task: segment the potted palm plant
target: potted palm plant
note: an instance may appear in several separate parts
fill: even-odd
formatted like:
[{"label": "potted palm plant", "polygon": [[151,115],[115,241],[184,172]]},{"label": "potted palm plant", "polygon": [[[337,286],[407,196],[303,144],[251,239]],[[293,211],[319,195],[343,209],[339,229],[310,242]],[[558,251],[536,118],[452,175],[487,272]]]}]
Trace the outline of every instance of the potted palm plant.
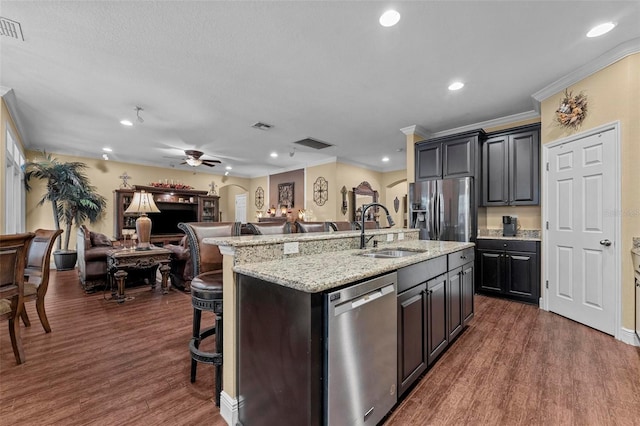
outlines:
[{"label": "potted palm plant", "polygon": [[47,202],[51,203],[55,229],[61,229],[61,223],[65,225],[64,234],[64,246],[58,238],[56,250],[54,252],[54,261],[58,270],[74,269],[77,258],[77,252],[69,249],[71,229],[73,224],[78,226],[88,219],[93,224],[100,218],[106,207],[106,199],[98,193],[95,187],[91,185],[85,173],[86,164],[79,162],[62,162],[43,151],[42,157],[34,161],[28,162],[23,166],[25,186],[27,191],[31,190],[29,183],[31,179],[38,179],[46,182],[46,190],[38,203],[39,207]]}]

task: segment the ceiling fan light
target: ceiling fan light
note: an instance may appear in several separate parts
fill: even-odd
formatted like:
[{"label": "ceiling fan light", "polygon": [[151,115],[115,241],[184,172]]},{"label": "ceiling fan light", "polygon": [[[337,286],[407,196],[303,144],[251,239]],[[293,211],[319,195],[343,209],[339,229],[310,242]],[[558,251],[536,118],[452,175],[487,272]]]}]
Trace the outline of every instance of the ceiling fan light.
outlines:
[{"label": "ceiling fan light", "polygon": [[187,164],[193,167],[194,167],[198,166],[202,164],[202,160],[193,158],[188,158],[185,160]]}]

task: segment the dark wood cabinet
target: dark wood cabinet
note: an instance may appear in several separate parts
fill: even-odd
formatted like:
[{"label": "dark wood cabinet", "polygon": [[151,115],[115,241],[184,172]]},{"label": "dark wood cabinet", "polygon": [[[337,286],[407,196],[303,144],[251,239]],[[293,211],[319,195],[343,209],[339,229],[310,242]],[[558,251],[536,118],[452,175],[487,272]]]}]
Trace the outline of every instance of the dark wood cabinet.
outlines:
[{"label": "dark wood cabinet", "polygon": [[147,186],[136,186],[132,189],[119,189],[114,191],[114,238],[123,239],[123,231],[135,232],[135,223],[138,215],[125,212],[132,200],[134,192],[142,190],[153,194],[154,200],[160,212],[149,214],[152,224],[151,243],[163,243],[179,241],[184,234],[176,225],[181,222],[217,222],[219,215],[219,196],[207,196],[207,191],[203,191],[166,188],[158,188]]},{"label": "dark wood cabinet", "polygon": [[475,291],[474,284],[474,262],[472,261],[462,267],[461,276],[462,274],[462,314],[463,326],[467,326],[474,316],[474,295]]},{"label": "dark wood cabinet", "polygon": [[486,139],[482,144],[482,205],[487,206],[510,205],[539,205],[540,180],[539,176],[540,124],[517,127],[504,132],[488,134]]},{"label": "dark wood cabinet", "polygon": [[478,292],[500,296],[529,303],[539,304],[540,290],[540,243],[536,241],[491,240],[479,239],[477,243],[478,259]]},{"label": "dark wood cabinet", "polygon": [[447,289],[447,323],[448,337],[449,341],[453,340],[461,331],[463,326],[462,317],[462,268],[460,267],[448,272]]},{"label": "dark wood cabinet", "polygon": [[447,283],[447,321],[448,339],[451,343],[458,335],[473,316],[473,280],[474,248],[469,248],[448,255],[448,270],[449,268]]},{"label": "dark wood cabinet", "polygon": [[474,176],[478,167],[478,144],[483,133],[479,130],[460,134],[427,140],[415,145],[415,177],[416,181],[447,178]]},{"label": "dark wood cabinet", "polygon": [[427,299],[426,282],[398,295],[398,395],[402,395],[426,369],[428,360],[426,338],[427,340]]},{"label": "dark wood cabinet", "polygon": [[428,345],[427,349],[428,353],[428,364],[431,365],[440,354],[444,351],[448,344],[447,311],[447,288],[448,274],[443,274],[428,281],[427,286],[428,305],[427,309],[428,315]]}]

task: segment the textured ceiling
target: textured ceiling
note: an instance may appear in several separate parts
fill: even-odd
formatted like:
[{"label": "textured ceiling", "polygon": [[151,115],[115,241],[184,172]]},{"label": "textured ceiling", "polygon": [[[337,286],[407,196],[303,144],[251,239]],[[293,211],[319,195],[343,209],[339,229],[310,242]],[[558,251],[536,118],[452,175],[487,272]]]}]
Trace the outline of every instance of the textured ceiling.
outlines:
[{"label": "textured ceiling", "polygon": [[[112,160],[165,167],[178,166],[184,149],[197,149],[224,163],[212,169],[200,166],[197,172],[222,173],[225,165],[233,166],[232,175],[257,176],[320,162],[333,157],[382,171],[405,168],[405,136],[398,130],[414,124],[435,132],[533,110],[532,94],[622,43],[640,36],[640,2],[514,1],[347,2],[337,1],[90,1],[1,1],[1,16],[21,23],[25,41],[0,36],[0,86],[13,89],[20,123],[27,148],[99,158],[105,145],[113,149]],[[289,157],[295,140],[312,137],[335,145],[320,152],[302,147]],[[584,34],[594,25],[611,19],[619,24],[611,33],[596,39],[587,39]],[[397,26],[385,29],[378,24],[378,16],[391,5],[403,15]],[[135,119],[135,105],[143,106],[144,123],[125,128],[118,123],[123,118]],[[457,78],[467,83],[463,90],[451,93],[446,87]],[[250,126],[259,120],[275,126],[267,132]],[[273,150],[281,154],[276,160],[268,156]],[[380,161],[384,155],[391,157],[387,164]]]}]

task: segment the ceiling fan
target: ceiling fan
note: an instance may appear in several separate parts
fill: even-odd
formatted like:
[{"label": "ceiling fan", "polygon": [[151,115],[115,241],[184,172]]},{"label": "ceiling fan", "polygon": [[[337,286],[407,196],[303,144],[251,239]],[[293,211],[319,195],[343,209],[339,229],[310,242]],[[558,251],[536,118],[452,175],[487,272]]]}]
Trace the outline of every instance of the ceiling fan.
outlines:
[{"label": "ceiling fan", "polygon": [[201,165],[205,165],[209,167],[213,167],[217,164],[219,164],[222,162],[218,160],[210,160],[201,158],[204,154],[203,152],[195,150],[185,150],[186,157],[184,162],[180,163],[181,165],[188,164],[189,166],[196,167]]}]

